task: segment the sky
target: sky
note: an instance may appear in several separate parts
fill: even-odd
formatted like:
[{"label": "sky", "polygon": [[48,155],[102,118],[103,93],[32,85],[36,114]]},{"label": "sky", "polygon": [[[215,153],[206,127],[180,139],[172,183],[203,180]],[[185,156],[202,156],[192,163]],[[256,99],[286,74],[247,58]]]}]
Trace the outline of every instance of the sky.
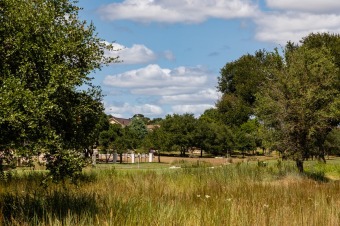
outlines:
[{"label": "sky", "polygon": [[245,54],[253,54],[260,49],[271,51],[275,48],[282,48],[288,40],[298,43],[301,38],[313,32],[321,32],[340,33],[340,0],[334,0],[156,0],[80,0],[78,5],[84,9],[79,12],[80,19],[93,23],[96,27],[97,36],[106,42],[113,44],[115,51],[105,52],[107,56],[119,56],[120,62],[111,64],[92,74],[94,84],[101,86],[104,96],[103,101],[106,113],[117,117],[130,118],[135,114],[141,114],[150,118],[164,117],[169,114],[178,114],[191,113],[198,117],[207,109],[213,108],[221,95],[216,89],[221,68]]}]

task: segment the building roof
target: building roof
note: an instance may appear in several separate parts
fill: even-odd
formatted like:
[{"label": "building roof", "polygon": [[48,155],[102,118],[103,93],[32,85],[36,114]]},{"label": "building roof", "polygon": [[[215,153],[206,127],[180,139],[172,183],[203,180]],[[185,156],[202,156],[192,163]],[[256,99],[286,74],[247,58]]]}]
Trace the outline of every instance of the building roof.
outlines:
[{"label": "building roof", "polygon": [[131,121],[131,119],[127,119],[115,117],[113,117],[109,119],[109,122],[112,124],[118,124],[122,126],[123,127],[130,125]]}]

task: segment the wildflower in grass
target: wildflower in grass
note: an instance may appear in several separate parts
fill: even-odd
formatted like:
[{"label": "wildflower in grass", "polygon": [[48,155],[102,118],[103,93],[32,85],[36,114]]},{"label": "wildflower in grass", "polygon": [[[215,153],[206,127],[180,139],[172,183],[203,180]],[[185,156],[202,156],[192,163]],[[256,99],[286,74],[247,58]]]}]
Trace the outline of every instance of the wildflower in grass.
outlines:
[{"label": "wildflower in grass", "polygon": [[206,195],[205,194],[205,198],[210,198],[212,196]]},{"label": "wildflower in grass", "polygon": [[232,198],[229,198],[225,200],[229,201],[227,202],[231,202]]},{"label": "wildflower in grass", "polygon": [[264,204],[263,206],[264,208],[268,208],[270,206],[268,204]]},{"label": "wildflower in grass", "polygon": [[197,195],[198,198],[202,197],[200,196],[202,195]]}]

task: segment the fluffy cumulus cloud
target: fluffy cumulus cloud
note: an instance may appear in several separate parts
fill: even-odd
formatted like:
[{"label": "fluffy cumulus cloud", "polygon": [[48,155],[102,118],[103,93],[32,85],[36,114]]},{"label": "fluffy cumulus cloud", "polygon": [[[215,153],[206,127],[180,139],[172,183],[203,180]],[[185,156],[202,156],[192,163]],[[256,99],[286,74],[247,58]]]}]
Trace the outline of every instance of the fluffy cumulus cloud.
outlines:
[{"label": "fluffy cumulus cloud", "polygon": [[197,105],[176,105],[172,106],[172,109],[173,113],[180,114],[191,113],[197,116],[201,115],[205,110],[210,108],[214,108],[214,105],[210,104],[201,104]]},{"label": "fluffy cumulus cloud", "polygon": [[132,117],[135,114],[142,114],[148,117],[152,117],[161,115],[163,114],[163,110],[160,106],[149,104],[138,105],[134,105],[127,103],[122,104],[124,105],[118,105],[120,104],[114,105],[109,105],[107,104],[105,105],[106,113],[109,114],[113,115],[117,117],[126,117],[127,115],[131,115],[128,117]]},{"label": "fluffy cumulus cloud", "polygon": [[259,7],[250,0],[170,0],[124,0],[123,2],[107,4],[102,7],[98,10],[103,19],[110,20],[118,20],[127,19],[139,22],[151,22],[153,21],[167,23],[176,23],[180,22],[193,23],[198,23],[206,20],[209,18],[220,18],[225,19],[247,17],[251,17],[257,14]]},{"label": "fluffy cumulus cloud", "polygon": [[256,20],[258,27],[256,38],[262,41],[268,41],[283,44],[290,40],[296,42],[298,42],[302,37],[306,36],[312,32],[327,32],[336,33],[340,32],[340,15],[330,14],[315,14],[299,12],[285,12],[281,13],[276,13],[264,14]]},{"label": "fluffy cumulus cloud", "polygon": [[210,80],[215,76],[211,76],[209,71],[200,66],[194,67],[179,67],[172,69],[166,69],[162,68],[158,65],[151,64],[143,68],[133,70],[120,74],[108,76],[104,79],[104,84],[110,88],[121,89],[125,89],[133,96],[138,98],[143,97],[153,100],[153,105],[148,104],[135,106],[128,104],[114,105],[106,108],[116,115],[121,115],[127,112],[142,113],[146,115],[162,116],[164,108],[170,109],[175,113],[193,113],[196,115],[203,113],[204,110],[213,106],[219,97],[219,93],[214,88],[215,82],[212,86]]},{"label": "fluffy cumulus cloud", "polygon": [[311,33],[323,32],[338,33],[340,32],[340,4],[338,0],[301,0],[297,1],[293,0],[266,0],[266,4],[271,11],[263,12],[254,19],[257,26],[256,38],[261,41],[269,42],[273,42],[277,44],[284,44],[288,41],[298,42],[301,38],[306,36]]},{"label": "fluffy cumulus cloud", "polygon": [[119,60],[122,61],[121,64],[136,64],[149,63],[153,61],[157,58],[156,54],[151,50],[145,46],[140,44],[136,44],[132,45],[133,46],[129,48],[117,43],[112,43],[113,49],[110,51],[106,51],[105,56],[115,57],[119,56]]},{"label": "fluffy cumulus cloud", "polygon": [[298,11],[306,12],[323,13],[337,13],[340,11],[340,7],[339,0],[298,0],[300,1],[292,0],[266,0],[268,7],[275,9],[283,10]]},{"label": "fluffy cumulus cloud", "polygon": [[217,91],[213,89],[204,89],[197,92],[174,95],[166,95],[162,96],[160,102],[164,104],[175,104],[179,103],[194,104],[209,103],[213,103],[218,99],[219,95]]},{"label": "fluffy cumulus cloud", "polygon": [[152,88],[156,87],[158,88],[171,87],[175,86],[178,87],[196,86],[200,86],[206,83],[207,79],[206,71],[200,67],[179,67],[172,70],[168,69],[164,69],[154,63],[143,68],[135,70],[128,71],[124,73],[115,75],[110,75],[105,78],[103,83],[108,86],[116,87],[135,88]]}]

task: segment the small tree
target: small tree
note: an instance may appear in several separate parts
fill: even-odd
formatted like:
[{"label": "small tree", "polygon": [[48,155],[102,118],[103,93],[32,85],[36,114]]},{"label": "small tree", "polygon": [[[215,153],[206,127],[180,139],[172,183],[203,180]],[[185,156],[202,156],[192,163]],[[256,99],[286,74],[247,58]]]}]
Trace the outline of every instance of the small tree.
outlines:
[{"label": "small tree", "polygon": [[106,162],[108,162],[111,156],[114,152],[117,152],[118,153],[121,147],[120,147],[118,139],[119,141],[123,135],[123,129],[117,124],[110,124],[108,130],[105,130],[100,133],[99,140],[100,150],[106,154],[110,156],[106,156]]},{"label": "small tree", "polygon": [[161,162],[161,152],[166,150],[168,146],[168,142],[167,135],[164,131],[162,127],[158,127],[153,130],[148,132],[148,133],[144,139],[143,141],[143,145],[146,149],[150,150],[150,148],[157,152],[158,158],[158,162]]}]

